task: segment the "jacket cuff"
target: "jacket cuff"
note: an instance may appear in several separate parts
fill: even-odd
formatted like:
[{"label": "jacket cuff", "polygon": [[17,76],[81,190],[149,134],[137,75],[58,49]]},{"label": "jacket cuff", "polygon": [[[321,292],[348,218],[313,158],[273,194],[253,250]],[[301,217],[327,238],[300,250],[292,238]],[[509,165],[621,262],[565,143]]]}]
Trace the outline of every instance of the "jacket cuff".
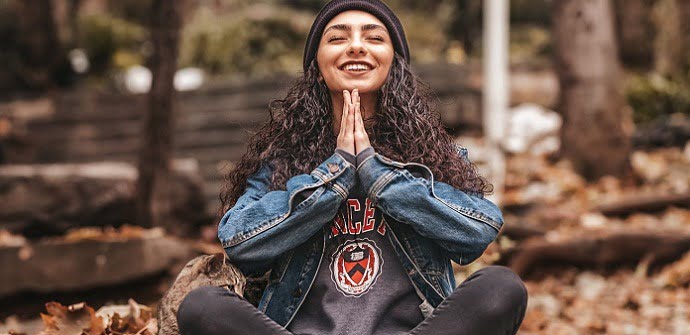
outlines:
[{"label": "jacket cuff", "polygon": [[369,147],[367,148],[356,155],[356,162],[355,166],[357,166],[367,158],[375,154],[375,151],[373,147]]},{"label": "jacket cuff", "polygon": [[333,155],[314,169],[311,174],[322,181],[325,184],[331,184],[333,188],[344,198],[346,198],[354,185],[355,181],[355,167],[351,164],[339,153],[335,152]]},{"label": "jacket cuff", "polygon": [[353,155],[345,151],[338,148],[337,149],[336,147],[335,152],[341,155],[347,161],[354,166],[357,166],[356,159],[355,155]]},{"label": "jacket cuff", "polygon": [[361,163],[356,169],[357,175],[368,197],[375,205],[377,202],[376,196],[379,190],[381,189],[396,176],[395,167],[384,163],[380,154],[376,153],[359,162]]}]

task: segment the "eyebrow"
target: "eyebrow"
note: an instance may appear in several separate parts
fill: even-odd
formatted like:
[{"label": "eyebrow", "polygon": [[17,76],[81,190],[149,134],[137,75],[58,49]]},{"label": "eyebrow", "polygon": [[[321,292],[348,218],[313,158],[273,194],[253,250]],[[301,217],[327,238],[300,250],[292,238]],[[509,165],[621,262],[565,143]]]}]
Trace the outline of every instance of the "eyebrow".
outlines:
[{"label": "eyebrow", "polygon": [[[330,30],[333,29],[339,30],[350,31],[352,30],[352,26],[349,24],[337,24],[327,28],[324,32],[324,34]],[[376,24],[366,24],[362,26],[361,30],[364,31],[379,29],[386,31],[386,30],[383,26]]]}]

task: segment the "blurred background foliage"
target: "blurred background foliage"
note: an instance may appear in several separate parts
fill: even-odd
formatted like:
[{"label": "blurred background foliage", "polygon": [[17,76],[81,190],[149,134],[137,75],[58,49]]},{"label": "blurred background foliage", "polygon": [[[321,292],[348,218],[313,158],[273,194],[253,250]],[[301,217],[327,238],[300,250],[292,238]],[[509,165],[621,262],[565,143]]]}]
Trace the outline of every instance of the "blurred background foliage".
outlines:
[{"label": "blurred background foliage", "polygon": [[[57,49],[51,51],[51,57],[31,61],[27,54],[36,52],[27,41],[35,37],[23,31],[27,24],[15,0],[0,0],[0,87],[4,92],[42,90],[48,87],[64,87],[108,83],[115,74],[135,65],[146,65],[151,50],[148,22],[152,0],[52,0]],[[225,76],[260,77],[276,73],[296,74],[300,72],[304,41],[315,15],[328,0],[186,0],[184,8],[184,23],[180,48],[179,67],[198,67],[211,76]],[[446,62],[477,67],[481,60],[482,18],[481,0],[387,0],[387,4],[398,14],[406,29],[413,63]],[[653,49],[659,47],[653,43],[655,30],[653,13],[635,16],[637,25],[626,22],[629,2],[615,0],[620,54],[629,78],[626,82],[626,95],[638,122],[648,121],[660,115],[678,112],[690,114],[690,60],[686,54],[683,67],[671,75],[654,73]],[[512,67],[551,69],[551,0],[512,0],[510,8],[510,58]],[[88,71],[77,73],[71,70],[67,56],[75,49],[82,50],[88,59]],[[49,79],[34,79],[37,69],[44,69]],[[651,8],[653,1],[637,1]]]},{"label": "blurred background foliage", "polygon": [[635,123],[642,123],[651,121],[661,116],[671,113],[680,113],[690,116],[690,84],[687,76],[684,78],[668,78],[656,74],[646,75],[641,75],[637,74],[632,76],[628,81],[626,92],[629,105],[634,111],[633,116]]},{"label": "blurred background foliage", "polygon": [[148,36],[148,31],[145,26],[133,21],[103,13],[79,17],[79,27],[77,41],[77,45],[84,49],[89,58],[92,74],[101,75],[112,68],[119,69],[143,63],[147,54],[146,48]]}]

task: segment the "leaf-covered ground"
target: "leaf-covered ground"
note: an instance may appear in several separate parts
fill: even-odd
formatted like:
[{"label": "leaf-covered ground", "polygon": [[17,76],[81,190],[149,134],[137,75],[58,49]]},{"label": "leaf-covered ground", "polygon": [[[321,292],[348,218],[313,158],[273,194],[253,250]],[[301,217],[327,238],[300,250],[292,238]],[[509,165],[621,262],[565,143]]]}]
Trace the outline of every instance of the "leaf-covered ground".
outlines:
[{"label": "leaf-covered ground", "polygon": [[[524,251],[528,245],[544,243],[555,248],[567,248],[571,243],[597,237],[592,241],[607,242],[606,237],[618,232],[637,233],[641,236],[670,236],[681,240],[690,234],[690,203],[670,201],[650,210],[645,201],[672,196],[682,196],[690,193],[690,144],[683,148],[666,148],[646,152],[638,151],[632,155],[633,174],[625,178],[604,177],[593,183],[586,183],[564,163],[551,163],[544,157],[521,155],[510,157],[504,205],[506,226],[528,228],[529,234],[520,237],[514,230],[505,230],[478,261],[465,267],[456,267],[456,280],[461,283],[470,273],[490,264],[510,264],[518,251]],[[615,255],[587,255],[602,261],[591,264],[570,264],[573,249],[557,255],[556,262],[546,263],[537,258],[526,267],[523,279],[529,292],[528,310],[519,335],[620,334],[690,334],[690,254],[685,246],[625,244],[632,251],[646,250],[626,263],[617,263]],[[97,310],[85,304],[64,306],[56,302],[47,302],[39,320],[44,334],[155,334],[157,325],[154,316],[155,306],[143,306],[131,300],[127,306],[104,306]],[[139,228],[126,226],[119,230],[84,229],[70,232],[63,239],[72,241],[141,238],[151,233]],[[28,243],[23,237],[0,231],[0,246],[16,246]],[[223,251],[211,241],[215,232],[204,231],[203,252],[211,253]],[[25,329],[17,318],[9,318],[0,324],[0,331],[13,325],[18,330]],[[660,258],[657,253],[671,247],[676,248],[673,257]]]}]

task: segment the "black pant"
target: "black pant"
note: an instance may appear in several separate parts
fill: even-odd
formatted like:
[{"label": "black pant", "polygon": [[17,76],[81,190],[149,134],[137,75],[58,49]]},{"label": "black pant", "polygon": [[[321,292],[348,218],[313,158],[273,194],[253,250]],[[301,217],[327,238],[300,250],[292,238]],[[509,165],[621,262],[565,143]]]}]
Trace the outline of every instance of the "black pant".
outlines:
[{"label": "black pant", "polygon": [[[434,310],[432,314],[411,331],[410,334],[515,334],[523,320],[527,304],[527,290],[518,276],[506,266],[488,266],[472,274],[460,285]],[[210,286],[205,286],[192,290],[183,300],[177,314],[180,333],[184,335],[274,334],[289,335],[289,331],[269,318],[246,300],[225,288]]]}]

